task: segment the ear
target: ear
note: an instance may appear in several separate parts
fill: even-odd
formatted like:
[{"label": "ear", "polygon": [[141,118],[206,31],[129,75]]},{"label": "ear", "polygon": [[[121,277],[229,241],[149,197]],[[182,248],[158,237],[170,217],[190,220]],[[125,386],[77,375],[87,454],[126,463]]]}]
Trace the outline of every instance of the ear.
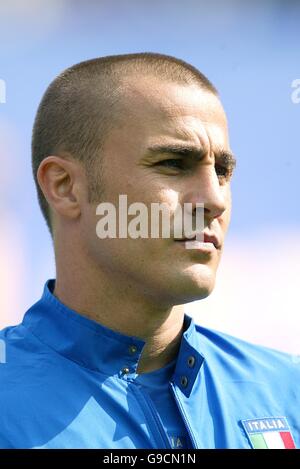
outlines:
[{"label": "ear", "polygon": [[81,205],[83,194],[82,187],[83,189],[82,181],[83,171],[80,163],[72,158],[64,158],[57,156],[48,156],[41,162],[37,172],[37,179],[40,187],[51,209],[65,218],[71,219],[75,219],[79,217],[81,213]]}]

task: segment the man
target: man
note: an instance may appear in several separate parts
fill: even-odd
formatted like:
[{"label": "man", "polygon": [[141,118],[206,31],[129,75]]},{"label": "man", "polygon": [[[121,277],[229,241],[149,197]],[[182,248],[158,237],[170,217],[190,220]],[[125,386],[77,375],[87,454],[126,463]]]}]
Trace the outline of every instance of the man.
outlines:
[{"label": "man", "polygon": [[[53,239],[56,263],[56,278],[47,282],[41,299],[27,311],[22,324],[2,330],[1,338],[6,344],[6,363],[0,365],[1,393],[1,448],[292,448],[300,445],[299,422],[299,367],[285,354],[249,344],[236,338],[198,326],[178,305],[206,297],[212,292],[230,218],[231,204],[230,183],[235,161],[229,145],[226,117],[216,90],[204,75],[186,62],[162,54],[143,53],[104,57],[80,63],[66,70],[51,83],[42,100],[35,121],[32,144],[33,169],[41,207]],[[179,205],[189,207],[189,216],[195,219],[201,205],[204,223],[201,242],[196,231],[178,238],[173,230],[170,237],[100,237],[98,231],[99,213],[97,208],[102,201],[118,207],[119,195],[126,195],[128,204],[142,203],[148,208],[154,203],[165,204],[172,220]]]}]

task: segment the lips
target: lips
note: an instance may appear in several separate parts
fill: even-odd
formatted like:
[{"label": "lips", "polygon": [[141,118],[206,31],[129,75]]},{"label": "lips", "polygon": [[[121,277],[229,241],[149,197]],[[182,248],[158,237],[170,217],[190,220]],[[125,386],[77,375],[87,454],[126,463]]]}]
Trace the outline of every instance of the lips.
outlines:
[{"label": "lips", "polygon": [[[204,243],[212,243],[215,247],[216,249],[220,249],[221,247],[221,242],[215,233],[212,233],[204,232],[202,233],[198,233],[200,234],[202,238]],[[175,241],[183,242],[187,241],[191,241],[196,240],[196,232],[195,235],[193,237],[189,238],[175,239]]]}]

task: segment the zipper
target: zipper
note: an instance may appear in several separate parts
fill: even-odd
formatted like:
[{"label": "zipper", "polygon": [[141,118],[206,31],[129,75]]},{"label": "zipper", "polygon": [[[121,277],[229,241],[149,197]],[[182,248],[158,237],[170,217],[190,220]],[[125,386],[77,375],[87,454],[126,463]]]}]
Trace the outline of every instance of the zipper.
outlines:
[{"label": "zipper", "polygon": [[165,445],[165,448],[169,449],[173,449],[167,435],[164,429],[162,422],[150,397],[147,393],[142,391],[142,387],[139,385],[133,382],[130,383],[133,385],[132,388],[136,394],[141,396],[145,402],[147,409],[151,411],[150,412],[155,421],[156,425],[158,429],[162,439]]},{"label": "zipper", "polygon": [[169,382],[170,386],[172,390],[173,394],[175,400],[181,415],[187,430],[192,444],[193,449],[197,449],[199,448],[193,433],[191,427],[187,418],[183,407],[173,382],[171,381]]}]

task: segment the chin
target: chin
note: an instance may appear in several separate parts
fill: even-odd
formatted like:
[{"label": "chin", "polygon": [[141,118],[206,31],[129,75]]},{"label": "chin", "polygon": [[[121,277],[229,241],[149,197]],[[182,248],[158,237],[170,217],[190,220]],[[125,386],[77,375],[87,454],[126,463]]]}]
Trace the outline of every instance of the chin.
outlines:
[{"label": "chin", "polygon": [[206,298],[211,294],[213,290],[213,286],[204,284],[199,285],[193,287],[188,294],[186,294],[184,299],[183,299],[182,303],[188,303],[199,300],[202,300]]},{"label": "chin", "polygon": [[172,290],[173,290],[174,296],[176,296],[176,304],[182,304],[191,302],[207,298],[212,292],[214,290],[216,277],[215,272],[206,266],[202,265],[196,268],[190,268],[184,271],[184,273],[176,278],[176,282],[174,282]]}]

